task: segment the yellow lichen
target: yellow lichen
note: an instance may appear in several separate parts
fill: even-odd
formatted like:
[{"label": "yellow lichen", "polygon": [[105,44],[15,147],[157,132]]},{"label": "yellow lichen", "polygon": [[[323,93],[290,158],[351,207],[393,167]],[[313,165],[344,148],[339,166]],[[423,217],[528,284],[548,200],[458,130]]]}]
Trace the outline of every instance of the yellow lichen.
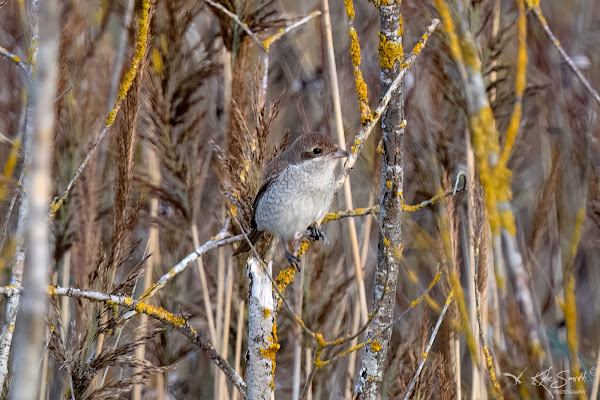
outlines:
[{"label": "yellow lichen", "polygon": [[389,40],[384,34],[379,33],[379,56],[380,66],[387,69],[393,68],[394,64],[396,60],[401,61],[404,56],[403,51],[403,47],[401,42],[393,40]]},{"label": "yellow lichen", "polygon": [[47,286],[46,291],[47,294],[53,296],[57,294],[56,287],[52,286]]},{"label": "yellow lichen", "polygon": [[439,13],[444,24],[444,27],[450,43],[450,50],[456,61],[461,62],[462,58],[461,49],[453,22],[451,17],[450,10],[447,3],[443,0],[435,0],[436,6]]},{"label": "yellow lichen", "polygon": [[297,252],[296,256],[300,258],[304,256],[308,250],[310,244],[309,240],[305,239],[303,239]]},{"label": "yellow lichen", "polygon": [[351,56],[353,65],[357,67],[360,66],[361,62],[361,56],[360,43],[359,45],[357,34],[355,29],[351,28],[349,31],[349,34],[351,42]]},{"label": "yellow lichen", "polygon": [[18,157],[19,149],[21,144],[20,139],[15,139],[12,144],[12,148],[7,161],[4,167],[3,176],[1,181],[0,179],[0,201],[5,200],[6,194],[7,182],[11,179],[15,169]]},{"label": "yellow lichen", "polygon": [[164,70],[164,66],[161,54],[160,53],[157,48],[153,48],[152,55],[152,64],[153,68],[158,74],[162,74],[163,70]]},{"label": "yellow lichen", "polygon": [[277,323],[274,321],[272,330],[271,335],[267,338],[268,342],[264,344],[264,348],[259,348],[260,353],[267,359],[271,362],[271,380],[270,385],[272,389],[275,389],[274,377],[275,375],[276,363],[275,359],[276,353],[280,348],[280,344],[278,343],[277,330]]},{"label": "yellow lichen", "polygon": [[[370,2],[374,4],[376,8],[380,8],[382,6],[387,6],[391,5],[390,0],[370,0]],[[402,1],[398,1],[399,4]]]},{"label": "yellow lichen", "polygon": [[277,33],[263,41],[263,45],[265,52],[269,52],[270,45],[276,40],[284,34],[284,30],[282,27]]},{"label": "yellow lichen", "polygon": [[[135,307],[135,311],[139,313],[143,313],[167,322],[175,326],[185,326],[187,322],[184,317],[177,316],[167,311],[161,307],[151,305],[143,302],[139,302]],[[188,327],[192,333],[197,334],[197,333],[190,325]],[[132,303],[128,304],[131,305]]]},{"label": "yellow lichen", "polygon": [[268,308],[264,308],[263,312],[263,316],[265,319],[270,317],[271,315],[271,310]]},{"label": "yellow lichen", "polygon": [[295,276],[296,270],[295,266],[290,266],[289,268],[283,269],[275,279],[275,283],[279,291],[279,292],[283,293],[288,285],[292,283]]},{"label": "yellow lichen", "polygon": [[526,18],[523,0],[519,0],[517,3],[519,11],[518,24],[518,45],[517,68],[515,86],[516,101],[506,134],[506,142],[499,162],[500,168],[503,168],[507,163],[518,133],[522,112],[522,97],[525,89],[526,81],[526,66],[527,62],[526,41]]},{"label": "yellow lichen", "polygon": [[346,13],[351,21],[354,20],[355,16],[355,13],[352,0],[345,0]]},{"label": "yellow lichen", "polygon": [[138,24],[138,38],[136,46],[136,51],[134,55],[130,69],[126,74],[120,87],[115,105],[109,114],[105,122],[106,126],[109,127],[114,123],[118,110],[119,111],[122,101],[126,96],[133,83],[138,71],[140,65],[146,51],[146,47],[148,35],[150,0],[142,0],[142,14]]},{"label": "yellow lichen", "polygon": [[403,35],[403,17],[401,13],[400,12],[399,19],[399,27],[397,33],[399,37],[402,37]]}]

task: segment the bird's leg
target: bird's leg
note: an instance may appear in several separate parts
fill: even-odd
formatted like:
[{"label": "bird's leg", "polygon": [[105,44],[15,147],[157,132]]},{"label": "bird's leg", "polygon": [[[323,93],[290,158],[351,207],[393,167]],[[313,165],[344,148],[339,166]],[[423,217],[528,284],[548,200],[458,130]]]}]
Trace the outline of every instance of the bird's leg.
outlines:
[{"label": "bird's leg", "polygon": [[283,246],[285,256],[287,261],[290,265],[294,265],[297,269],[298,270],[300,270],[299,266],[300,264],[301,258],[297,257],[288,251],[287,246],[285,241],[281,236],[281,239]]},{"label": "bird's leg", "polygon": [[308,227],[308,229],[307,236],[311,238],[316,241],[323,239],[325,243],[329,243],[327,237],[317,224],[314,224]]}]

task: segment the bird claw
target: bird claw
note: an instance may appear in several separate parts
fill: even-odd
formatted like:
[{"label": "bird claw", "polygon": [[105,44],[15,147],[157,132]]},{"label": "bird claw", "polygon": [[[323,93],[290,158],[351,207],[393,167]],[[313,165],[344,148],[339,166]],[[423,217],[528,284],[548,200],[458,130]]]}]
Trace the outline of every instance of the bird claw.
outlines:
[{"label": "bird claw", "polygon": [[285,249],[284,250],[286,259],[289,264],[295,266],[298,271],[300,270],[299,266],[301,261],[302,260],[298,257],[289,252]]},{"label": "bird claw", "polygon": [[307,229],[309,230],[307,234],[307,236],[311,238],[316,241],[323,239],[323,240],[326,244],[329,242],[327,237],[322,230],[315,226],[311,226]]}]

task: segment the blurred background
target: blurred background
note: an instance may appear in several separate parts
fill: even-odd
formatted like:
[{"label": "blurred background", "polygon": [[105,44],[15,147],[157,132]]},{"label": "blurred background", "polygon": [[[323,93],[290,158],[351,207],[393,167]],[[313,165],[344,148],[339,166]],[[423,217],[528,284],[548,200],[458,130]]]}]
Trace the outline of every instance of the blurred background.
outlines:
[{"label": "blurred background", "polygon": [[[336,138],[324,26],[319,16],[279,39],[270,48],[267,100],[272,114],[262,115],[257,105],[260,72],[258,47],[228,16],[200,1],[156,0],[151,22],[149,44],[141,70],[117,120],[51,225],[52,261],[50,279],[53,284],[137,296],[197,247],[219,232],[233,203],[243,226],[247,227],[262,165],[281,147],[304,132],[318,131]],[[479,182],[475,181],[474,239],[467,228],[467,195],[464,191],[416,212],[404,212],[402,229],[404,256],[397,293],[397,316],[424,292],[438,270],[450,266],[460,271],[467,304],[473,311],[472,278],[466,271],[468,243],[476,242],[484,333],[505,399],[550,398],[547,392],[529,378],[551,366],[555,372],[571,368],[563,301],[563,271],[572,271],[576,280],[577,356],[590,397],[600,343],[600,185],[599,107],[566,64],[532,12],[527,13],[527,77],[520,128],[510,161],[517,241],[527,274],[544,355],[532,351],[517,300],[519,295],[499,255],[493,253]],[[40,398],[225,399],[237,394],[206,354],[177,332],[137,316],[123,325],[111,307],[78,299],[52,297],[47,347]],[[135,51],[140,1],[61,1],[59,63],[52,156],[52,185],[55,196],[62,193],[102,129]],[[459,172],[467,170],[465,131],[469,126],[461,80],[440,25],[404,80],[403,93],[407,128],[404,140],[404,203],[416,204],[452,188]],[[209,252],[165,287],[150,301],[188,320],[244,376],[247,329],[247,283],[244,257],[232,258],[232,246]],[[360,308],[347,218],[323,225],[330,243],[313,243],[286,295],[308,326],[330,339],[357,331]],[[513,0],[466,1],[464,13],[478,47],[487,92],[502,144],[514,104],[517,54],[517,6]],[[26,78],[15,64],[0,58],[0,226],[3,230],[0,263],[2,284],[8,286],[14,261],[26,110]],[[476,356],[469,350],[458,310],[451,307],[412,398],[496,398],[479,349]],[[384,387],[386,398],[403,398],[451,285],[444,277],[422,304],[409,311],[394,327]],[[594,88],[600,88],[600,3],[592,0],[565,1],[549,0],[540,4],[549,26]],[[302,386],[312,365],[314,344],[284,310],[278,316],[279,349],[276,358],[275,398],[292,398],[294,382]],[[348,32],[348,20],[343,2],[331,1],[329,5],[346,144],[351,144],[361,125]],[[221,4],[239,16],[263,40],[312,11],[323,9],[321,1],[223,0]],[[355,1],[355,24],[362,52],[362,70],[373,110],[380,100],[379,11],[370,1]],[[354,208],[379,204],[381,156],[377,149],[382,133],[376,127],[350,175]],[[359,351],[316,371],[310,395],[317,400],[351,398],[363,354]],[[0,45],[27,61],[30,35],[23,1],[0,1]],[[370,308],[380,226],[373,214],[355,218],[367,303]],[[402,4],[406,56],[438,14],[434,2],[405,0]],[[348,209],[341,191],[335,196],[331,211]],[[573,241],[579,209],[585,210],[579,241]],[[285,266],[282,254],[276,254],[274,276]],[[528,367],[520,385],[502,373],[518,375]],[[452,236],[451,244],[443,239],[445,231]],[[10,374],[2,393],[10,388]]]}]

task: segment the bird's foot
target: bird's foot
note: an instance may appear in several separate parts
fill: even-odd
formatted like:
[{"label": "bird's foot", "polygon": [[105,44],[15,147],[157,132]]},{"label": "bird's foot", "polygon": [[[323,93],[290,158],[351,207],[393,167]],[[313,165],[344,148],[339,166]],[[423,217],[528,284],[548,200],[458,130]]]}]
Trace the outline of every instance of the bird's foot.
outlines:
[{"label": "bird's foot", "polygon": [[315,226],[310,226],[308,229],[307,236],[311,238],[316,241],[323,239],[323,240],[326,244],[328,243],[328,239],[327,237],[322,230]]},{"label": "bird's foot", "polygon": [[288,263],[291,265],[295,266],[298,271],[300,270],[299,266],[301,261],[301,259],[288,251],[286,250],[288,249],[284,249],[285,256]]}]

